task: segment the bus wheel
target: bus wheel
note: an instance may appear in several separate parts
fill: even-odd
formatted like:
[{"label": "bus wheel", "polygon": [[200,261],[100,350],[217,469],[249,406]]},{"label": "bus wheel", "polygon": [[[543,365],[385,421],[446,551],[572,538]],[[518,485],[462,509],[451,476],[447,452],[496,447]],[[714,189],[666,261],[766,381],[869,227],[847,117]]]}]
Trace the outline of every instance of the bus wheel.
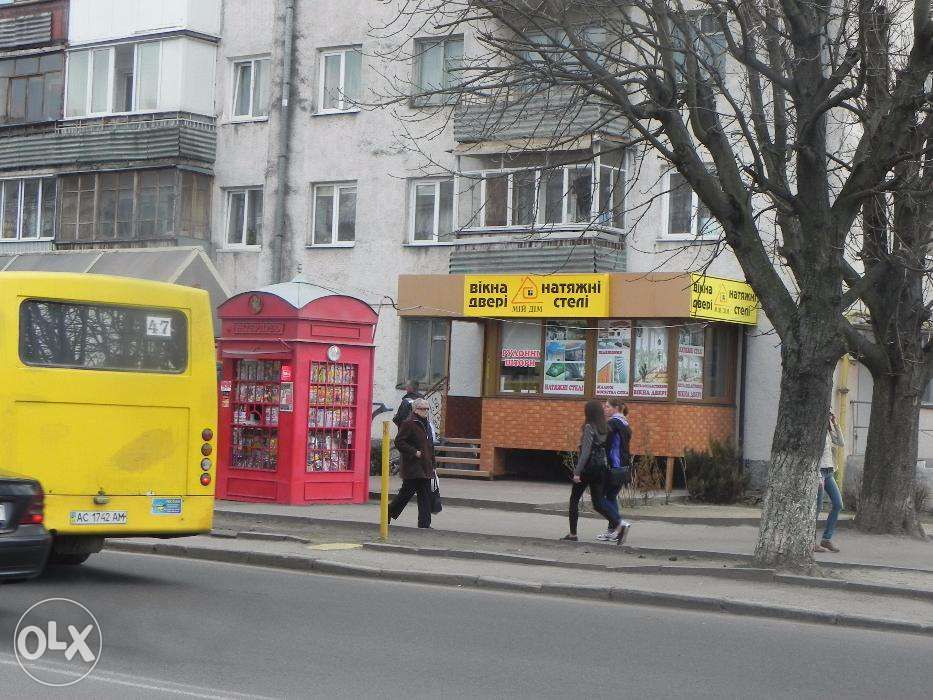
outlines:
[{"label": "bus wheel", "polygon": [[62,565],[73,566],[83,564],[90,557],[90,553],[78,554],[65,554],[59,553],[57,554],[53,552],[49,557],[48,564],[53,565]]}]

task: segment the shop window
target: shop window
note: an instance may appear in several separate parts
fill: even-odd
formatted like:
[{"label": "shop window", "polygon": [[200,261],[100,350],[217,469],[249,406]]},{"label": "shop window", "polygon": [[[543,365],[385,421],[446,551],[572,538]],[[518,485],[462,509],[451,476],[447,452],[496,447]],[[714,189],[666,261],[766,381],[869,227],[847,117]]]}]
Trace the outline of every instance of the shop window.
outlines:
[{"label": "shop window", "polygon": [[423,386],[432,386],[442,380],[447,374],[447,364],[450,328],[449,322],[444,319],[402,319],[398,380],[398,385],[402,386],[409,380],[416,380]]},{"label": "shop window", "polygon": [[499,390],[502,393],[536,394],[540,391],[542,363],[541,351],[542,341],[542,324],[538,321],[502,322],[501,327],[501,349],[500,353]]},{"label": "shop window", "polygon": [[6,180],[0,181],[0,237],[3,241],[49,239],[54,236],[54,211],[56,191],[55,179],[50,177]]},{"label": "shop window", "polygon": [[545,358],[543,392],[550,394],[573,395],[582,395],[584,391],[587,353],[586,322],[582,320],[547,321],[545,332]]},{"label": "shop window", "polygon": [[453,230],[453,179],[444,179],[440,180],[415,180],[410,183],[411,200],[410,205],[410,243],[427,244],[447,241],[451,239]]},{"label": "shop window", "polygon": [[635,327],[635,358],[632,396],[638,397],[663,399],[668,397],[668,329],[663,321],[637,321]]},{"label": "shop window", "polygon": [[415,39],[414,47],[413,105],[418,106],[440,105],[456,103],[456,95],[442,92],[455,86],[458,81],[457,69],[462,65],[463,51],[463,37],[458,37]]},{"label": "shop window", "polygon": [[357,188],[355,183],[315,185],[313,189],[313,227],[311,244],[317,246],[351,246],[355,239],[355,228]]},{"label": "shop window", "polygon": [[162,51],[162,42],[128,43],[86,50],[75,51],[68,53],[68,77],[66,107],[66,117],[80,117],[92,115],[157,110],[159,105],[160,67]]},{"label": "shop window", "polygon": [[182,373],[187,367],[187,319],[181,311],[28,300],[20,306],[20,357],[26,365],[102,370],[171,373]]},{"label": "shop window", "polygon": [[28,56],[0,61],[0,124],[10,124],[49,121],[61,119],[62,111],[64,58],[61,53],[38,56]]},{"label": "shop window", "polygon": [[[198,238],[207,238],[209,231],[209,207],[211,178],[206,175],[169,169],[91,173],[62,176],[60,182],[62,197],[58,239],[63,242],[127,240],[150,240],[175,235],[188,235]],[[181,199],[179,208],[179,184]]]},{"label": "shop window", "polygon": [[728,400],[731,385],[730,374],[734,370],[733,353],[735,342],[735,330],[727,325],[715,324],[709,328],[707,345],[709,356],[706,363],[705,384],[707,398]]},{"label": "shop window", "polygon": [[596,365],[596,395],[608,397],[617,396],[628,396],[630,391],[630,374],[632,331],[631,320],[606,320],[598,322],[598,331]]},{"label": "shop window", "polygon": [[246,189],[231,190],[227,191],[227,245],[232,248],[257,247],[261,244],[262,221],[263,211],[263,188],[250,188]]},{"label": "shop window", "polygon": [[689,324],[680,328],[678,334],[677,399],[700,400],[704,398],[704,361],[706,330],[703,324]]},{"label": "shop window", "polygon": [[271,58],[255,58],[234,62],[234,96],[233,115],[235,119],[244,120],[266,118],[269,112],[269,91]]},{"label": "shop window", "polygon": [[361,91],[361,46],[351,48],[326,50],[321,53],[318,104],[318,114],[353,112],[358,110],[357,104]]}]

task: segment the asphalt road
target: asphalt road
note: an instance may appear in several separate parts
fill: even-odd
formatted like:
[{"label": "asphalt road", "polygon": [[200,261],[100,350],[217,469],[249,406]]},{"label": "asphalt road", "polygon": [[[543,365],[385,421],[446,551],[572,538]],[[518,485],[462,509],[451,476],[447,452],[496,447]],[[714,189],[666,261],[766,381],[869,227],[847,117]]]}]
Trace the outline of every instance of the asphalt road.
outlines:
[{"label": "asphalt road", "polygon": [[[80,568],[60,569],[34,582],[0,585],[0,696],[7,698],[264,697],[366,698],[372,697],[699,698],[929,698],[933,692],[933,640],[923,637],[610,604],[323,576],[143,555],[102,553]],[[59,595],[84,603],[100,621],[105,646],[93,675],[64,691],[52,691],[25,677],[12,655],[12,632],[21,614],[34,602]]]}]

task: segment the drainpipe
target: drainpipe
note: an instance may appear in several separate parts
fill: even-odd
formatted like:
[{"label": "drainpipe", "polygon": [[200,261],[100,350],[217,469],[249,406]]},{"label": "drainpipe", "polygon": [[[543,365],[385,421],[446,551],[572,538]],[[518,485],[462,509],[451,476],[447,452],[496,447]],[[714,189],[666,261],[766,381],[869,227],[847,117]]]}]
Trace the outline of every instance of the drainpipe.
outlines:
[{"label": "drainpipe", "polygon": [[289,157],[289,139],[292,109],[290,99],[292,87],[295,0],[285,0],[284,41],[282,63],[281,100],[279,108],[280,116],[276,162],[276,180],[277,186],[274,210],[274,230],[272,283],[285,281],[288,239],[286,235],[286,211],[287,173]]}]

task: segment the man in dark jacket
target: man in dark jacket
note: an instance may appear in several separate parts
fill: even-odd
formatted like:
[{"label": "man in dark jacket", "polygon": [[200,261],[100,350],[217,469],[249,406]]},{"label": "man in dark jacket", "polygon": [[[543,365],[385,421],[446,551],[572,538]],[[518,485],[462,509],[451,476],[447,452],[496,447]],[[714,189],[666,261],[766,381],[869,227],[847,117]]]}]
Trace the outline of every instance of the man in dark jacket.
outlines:
[{"label": "man in dark jacket", "polygon": [[401,455],[401,464],[400,473],[404,482],[398,494],[389,505],[389,519],[397,519],[413,495],[417,494],[418,510],[418,528],[427,528],[431,527],[431,481],[434,475],[434,448],[428,416],[429,412],[429,403],[420,397],[412,402],[412,411],[410,417],[401,423],[396,439],[395,444]]}]

